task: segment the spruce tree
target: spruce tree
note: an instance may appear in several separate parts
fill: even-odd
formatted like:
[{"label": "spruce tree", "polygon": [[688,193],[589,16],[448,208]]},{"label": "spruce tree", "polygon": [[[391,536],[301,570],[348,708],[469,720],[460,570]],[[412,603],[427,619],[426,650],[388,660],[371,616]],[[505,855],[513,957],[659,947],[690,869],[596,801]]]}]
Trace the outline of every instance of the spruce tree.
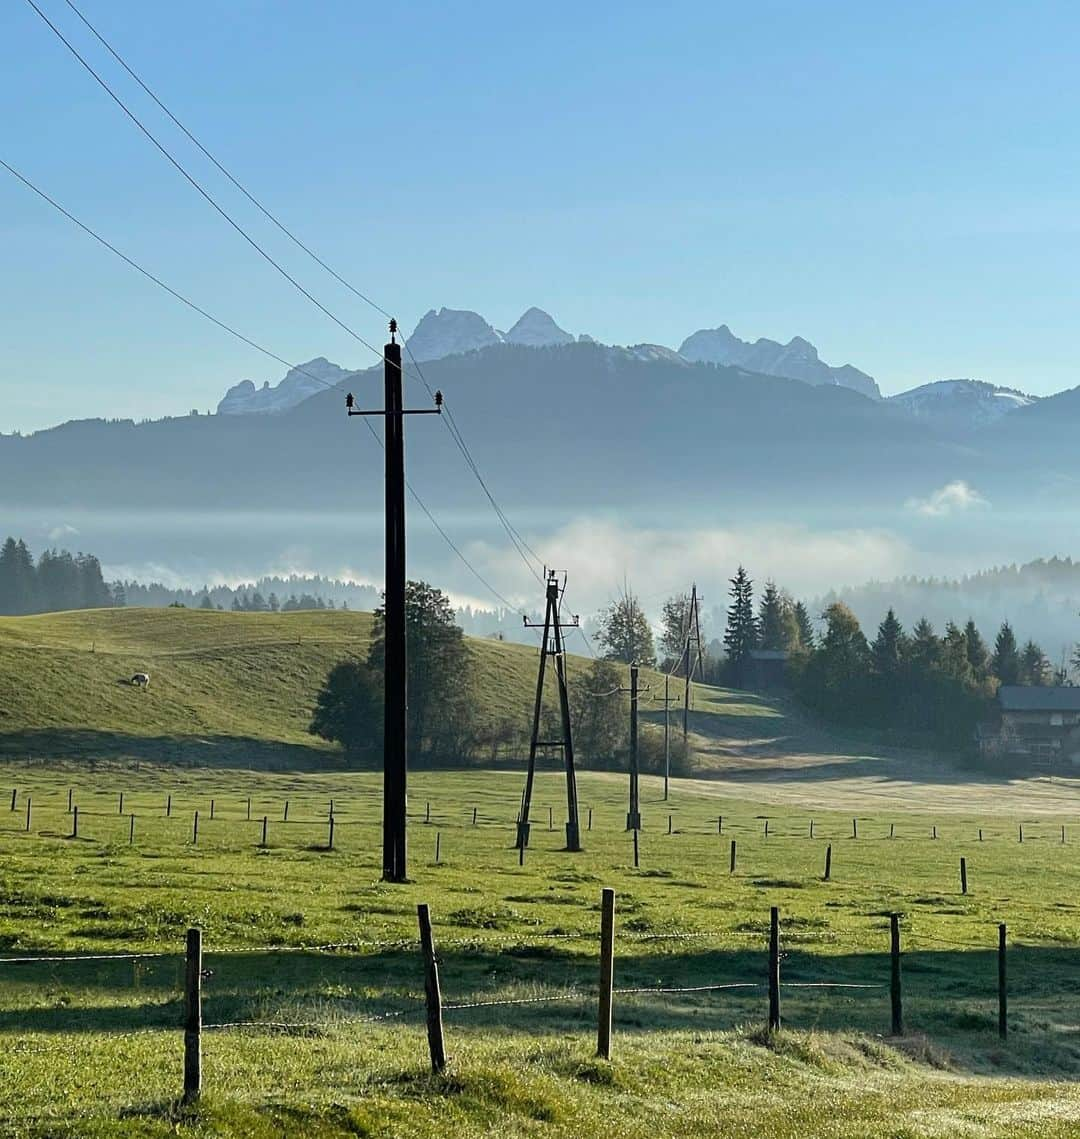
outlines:
[{"label": "spruce tree", "polygon": [[989,669],[990,655],[984,640],[978,630],[973,619],[969,619],[964,629],[968,661],[975,677],[980,681],[985,679]]},{"label": "spruce tree", "polygon": [[730,581],[731,588],[729,594],[731,601],[728,611],[727,625],[723,640],[732,682],[738,686],[745,684],[747,663],[751,652],[757,645],[758,631],[753,604],[753,584],[744,567],[740,565],[735,576]]},{"label": "spruce tree", "polygon": [[1022,684],[1034,686],[1044,686],[1048,684],[1050,679],[1050,667],[1049,662],[1041,647],[1034,640],[1030,640],[1024,645],[1020,655],[1020,675]]},{"label": "spruce tree", "polygon": [[807,651],[813,648],[815,639],[812,623],[806,606],[801,600],[794,603],[792,611],[798,629],[799,647]]},{"label": "spruce tree", "polygon": [[1007,619],[1002,625],[997,635],[991,663],[991,672],[1002,685],[1016,685],[1020,679],[1020,658],[1014,633]]},{"label": "spruce tree", "polygon": [[877,634],[871,648],[871,660],[873,669],[876,675],[888,681],[895,682],[900,673],[907,650],[907,640],[901,624],[891,607],[879,626]]},{"label": "spruce tree", "polygon": [[36,611],[39,607],[36,569],[31,554],[23,541],[8,537],[0,550],[0,614],[21,615]]},{"label": "spruce tree", "polygon": [[758,623],[758,646],[763,649],[777,651],[786,650],[788,646],[788,634],[784,619],[784,605],[782,596],[775,583],[769,579],[766,584],[760,601]]}]

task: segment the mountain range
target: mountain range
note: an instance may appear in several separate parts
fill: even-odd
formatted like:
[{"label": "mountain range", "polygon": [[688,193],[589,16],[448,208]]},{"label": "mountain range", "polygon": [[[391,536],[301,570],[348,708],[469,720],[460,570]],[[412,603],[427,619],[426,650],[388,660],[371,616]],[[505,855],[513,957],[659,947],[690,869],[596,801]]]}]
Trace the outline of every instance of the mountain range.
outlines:
[{"label": "mountain range", "polygon": [[[872,400],[890,403],[910,417],[955,435],[996,421],[1002,414],[1033,403],[1035,397],[977,380],[946,380],[929,383],[884,400],[875,378],[850,364],[832,366],[821,360],[815,345],[797,335],[785,343],[769,339],[741,340],[724,324],[714,329],[700,329],[686,337],[677,350],[658,344],[640,343],[621,350],[638,360],[664,362],[674,365],[705,364],[736,368],[747,373],[792,379],[816,386],[835,386],[855,391]],[[500,331],[476,312],[443,308],[426,312],[406,342],[406,360],[423,364],[504,344],[541,349],[595,341],[585,334],[576,337],[559,326],[549,314],[536,307],[528,308],[507,332]],[[218,413],[227,415],[282,412],[296,406],[329,384],[343,384],[356,375],[320,357],[291,370],[275,387],[266,382],[259,389],[248,379],[230,388],[217,407]]]}]

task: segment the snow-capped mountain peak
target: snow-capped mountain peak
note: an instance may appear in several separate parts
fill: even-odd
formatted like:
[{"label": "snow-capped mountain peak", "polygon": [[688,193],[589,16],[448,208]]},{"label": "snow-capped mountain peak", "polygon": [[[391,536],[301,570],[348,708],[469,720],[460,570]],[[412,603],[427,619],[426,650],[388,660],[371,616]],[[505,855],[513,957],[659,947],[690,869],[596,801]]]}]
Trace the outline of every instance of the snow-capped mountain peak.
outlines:
[{"label": "snow-capped mountain peak", "polygon": [[970,429],[992,423],[1013,411],[1036,402],[1038,398],[1016,390],[973,379],[947,379],[928,383],[889,398],[888,402],[897,406],[916,418],[944,427]]},{"label": "snow-capped mountain peak", "polygon": [[266,380],[260,389],[250,380],[244,380],[231,387],[218,405],[217,413],[226,415],[281,412],[297,405],[328,386],[337,385],[353,374],[323,357],[318,357],[289,371],[279,383],[273,386]]},{"label": "snow-capped mountain peak", "polygon": [[501,342],[503,338],[482,316],[470,310],[455,310],[444,307],[437,312],[432,308],[421,319],[407,342],[411,356],[421,363],[486,347]]},{"label": "snow-capped mountain peak", "polygon": [[541,347],[573,343],[574,337],[558,326],[552,317],[544,311],[534,306],[529,308],[505,334],[504,338],[507,342],[532,347]]}]

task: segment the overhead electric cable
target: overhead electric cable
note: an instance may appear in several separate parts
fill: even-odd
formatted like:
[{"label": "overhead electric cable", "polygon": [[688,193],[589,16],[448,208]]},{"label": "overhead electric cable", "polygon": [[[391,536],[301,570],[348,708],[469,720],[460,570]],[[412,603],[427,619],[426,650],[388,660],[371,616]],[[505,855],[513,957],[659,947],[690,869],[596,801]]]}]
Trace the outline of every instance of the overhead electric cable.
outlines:
[{"label": "overhead electric cable", "polygon": [[[125,253],[73,214],[7,162],[0,157],[0,165],[21,183],[81,230],[132,268],[184,305],[243,343],[288,368],[308,377],[328,390],[337,390],[337,386],[293,363],[250,338],[183,295]],[[453,541],[408,481],[406,485],[414,500],[449,547],[484,587],[508,609],[523,615],[523,610],[509,602],[476,568]],[[365,425],[381,448],[383,444],[374,427],[365,419]]]}]

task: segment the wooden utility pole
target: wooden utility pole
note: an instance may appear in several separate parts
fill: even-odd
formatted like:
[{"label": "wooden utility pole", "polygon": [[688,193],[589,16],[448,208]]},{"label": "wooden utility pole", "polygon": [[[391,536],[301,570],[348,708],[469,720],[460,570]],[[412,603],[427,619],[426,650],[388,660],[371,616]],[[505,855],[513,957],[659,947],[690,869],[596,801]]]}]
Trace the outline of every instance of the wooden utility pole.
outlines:
[{"label": "wooden utility pole", "polygon": [[691,698],[693,675],[701,669],[703,653],[701,642],[699,611],[699,599],[694,582],[692,590],[687,622],[687,630],[684,651],[684,687],[683,732],[684,743],[688,738],[688,721]]},{"label": "wooden utility pole", "polygon": [[[579,627],[579,618],[575,615],[571,621],[562,622],[560,612],[560,599],[565,590],[565,576],[560,587],[557,571],[551,570],[546,574],[546,602],[544,622],[540,623],[523,618],[525,627],[543,629],[526,780],[517,830],[517,845],[521,850],[528,846],[530,827],[530,814],[534,782],[537,750],[541,747],[561,748],[565,769],[567,800],[566,850],[581,851],[577,787],[566,669],[565,650],[562,629]],[[544,686],[548,656],[554,659],[560,706],[561,739],[540,740]]]},{"label": "wooden utility pole", "polygon": [[639,831],[641,824],[639,789],[639,757],[638,734],[639,686],[639,666],[633,663],[630,667],[630,754],[629,773],[630,777],[629,796],[629,806],[626,826],[626,830]]},{"label": "wooden utility pole", "polygon": [[671,704],[677,702],[677,697],[669,696],[670,675],[669,673],[665,675],[665,684],[663,701],[664,707],[664,789],[663,800],[668,801],[669,795],[670,773],[670,710]]},{"label": "wooden utility pole", "polygon": [[405,594],[406,581],[404,435],[404,416],[410,414],[439,414],[442,406],[441,392],[435,393],[435,408],[412,411],[403,408],[401,349],[396,340],[397,324],[390,320],[390,342],[384,346],[384,409],[366,410],[355,408],[353,394],[346,395],[347,415],[375,415],[384,417],[385,485],[384,688],[383,881],[404,882],[407,878],[406,836],[407,832],[407,670]]}]

